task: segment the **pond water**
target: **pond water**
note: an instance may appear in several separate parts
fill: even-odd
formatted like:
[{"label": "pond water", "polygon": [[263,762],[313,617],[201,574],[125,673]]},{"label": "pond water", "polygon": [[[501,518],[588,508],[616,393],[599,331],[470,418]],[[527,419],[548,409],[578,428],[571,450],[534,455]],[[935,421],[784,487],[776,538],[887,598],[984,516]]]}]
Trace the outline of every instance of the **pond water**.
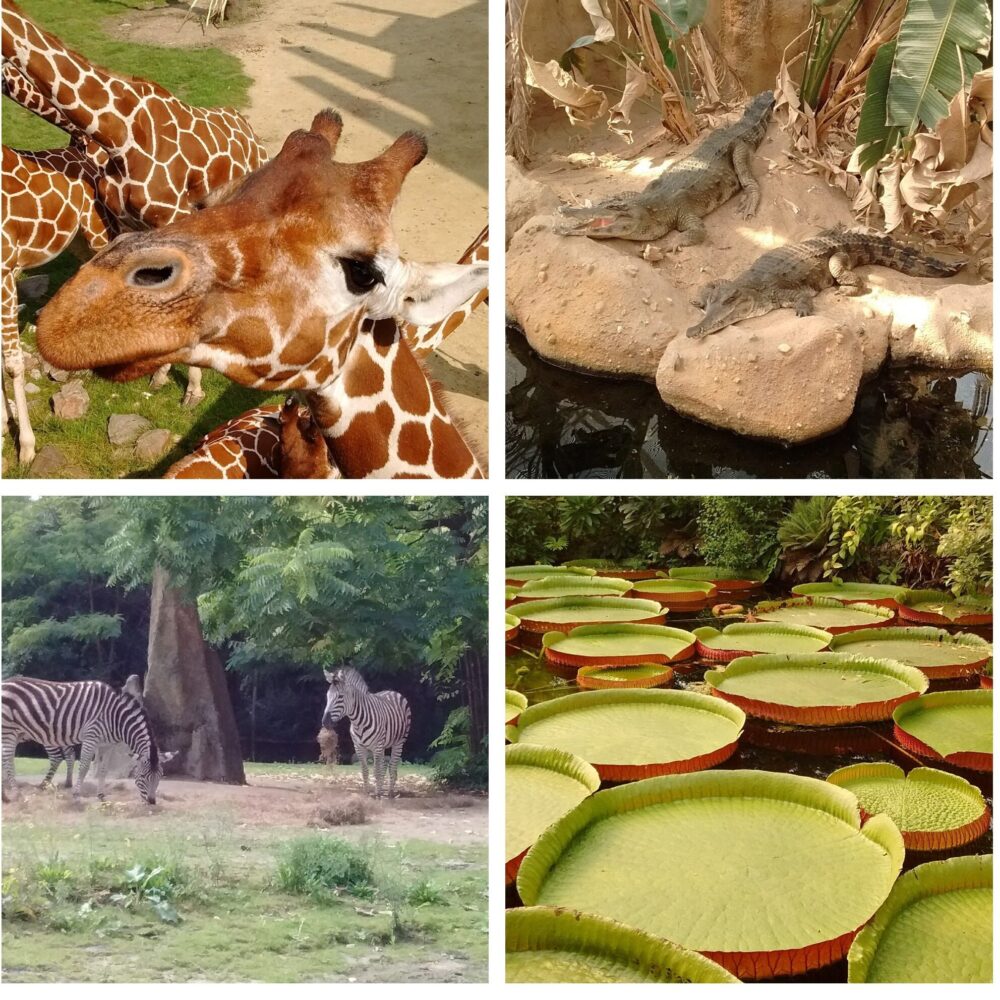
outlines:
[{"label": "pond water", "polygon": [[[755,769],[795,774],[822,779],[838,768],[859,762],[892,761],[907,771],[916,766],[933,766],[962,776],[981,790],[992,812],[992,774],[958,769],[944,763],[921,760],[893,743],[891,722],[855,726],[811,729],[779,725],[748,718],[737,752],[721,766],[728,769]],[[540,637],[522,633],[514,644],[507,645],[506,685],[522,692],[532,704],[580,691],[574,682],[561,679],[548,671],[541,657]],[[977,840],[945,852],[908,852],[903,867],[904,872],[921,863],[962,855],[992,853],[992,829]],[[719,665],[696,659],[676,666],[673,687],[705,692],[704,673]],[[716,619],[708,609],[693,613],[670,613],[669,625],[689,630],[711,623],[718,627],[741,618]],[[798,977],[777,979],[778,982],[847,982],[847,964],[845,960]],[[978,677],[931,683],[931,690],[978,687]],[[521,905],[514,887],[508,886],[505,899],[507,907]],[[991,630],[984,635],[992,640]]]},{"label": "pond water", "polygon": [[992,380],[987,374],[886,370],[862,387],[854,413],[847,426],[834,435],[793,448],[749,439],[690,420],[664,406],[654,386],[640,381],[611,381],[560,369],[539,359],[518,330],[508,331],[506,439],[507,476],[520,478],[992,478]]}]

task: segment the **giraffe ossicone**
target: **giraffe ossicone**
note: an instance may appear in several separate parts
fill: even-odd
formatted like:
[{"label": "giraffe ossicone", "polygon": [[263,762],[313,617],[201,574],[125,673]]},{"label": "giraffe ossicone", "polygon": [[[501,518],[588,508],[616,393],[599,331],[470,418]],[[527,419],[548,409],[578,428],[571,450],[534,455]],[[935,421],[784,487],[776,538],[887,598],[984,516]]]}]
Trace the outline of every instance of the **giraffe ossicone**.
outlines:
[{"label": "giraffe ossicone", "polygon": [[[240,181],[216,203],[152,232],[125,233],[80,269],[39,314],[38,347],[48,362],[71,370],[91,368],[116,381],[135,378],[174,362],[210,367],[243,385],[269,391],[302,390],[345,476],[479,476],[479,466],[443,410],[435,389],[406,344],[397,320],[419,327],[443,321],[483,295],[489,277],[486,263],[418,264],[400,257],[390,217],[407,173],[426,156],[426,141],[416,133],[405,133],[377,158],[355,164],[333,160],[343,125],[339,115],[329,110],[318,113],[309,130],[292,132],[277,157]],[[353,427],[358,461],[344,463],[331,441],[347,437]],[[375,400],[374,410],[354,417],[355,399]]]}]

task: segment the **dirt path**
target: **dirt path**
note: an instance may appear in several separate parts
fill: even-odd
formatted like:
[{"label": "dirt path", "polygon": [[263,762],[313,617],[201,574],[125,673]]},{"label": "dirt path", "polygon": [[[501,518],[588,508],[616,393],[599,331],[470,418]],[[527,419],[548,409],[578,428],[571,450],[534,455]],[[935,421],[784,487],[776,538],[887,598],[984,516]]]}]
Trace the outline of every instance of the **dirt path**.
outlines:
[{"label": "dirt path", "polygon": [[[215,46],[238,56],[254,82],[246,114],[273,155],[291,129],[307,126],[315,112],[330,105],[341,112],[346,123],[341,148],[345,160],[374,157],[403,131],[414,128],[427,134],[431,154],[408,178],[395,220],[403,252],[420,260],[456,260],[487,220],[487,0],[422,0],[418,5],[332,0],[236,0],[234,18],[222,29],[203,30],[194,20],[182,25],[186,5],[128,15],[118,23],[117,32],[123,40],[190,47]],[[428,362],[432,375],[443,384],[451,413],[461,422],[476,453],[485,460],[487,452],[487,310],[482,309],[462,326]]]},{"label": "dirt path", "polygon": [[[3,808],[13,816],[42,820],[57,812],[68,825],[84,822],[89,809],[103,809],[116,816],[140,819],[161,814],[171,819],[181,813],[192,821],[208,815],[227,816],[232,823],[251,828],[276,827],[293,828],[326,827],[318,818],[320,812],[337,808],[361,792],[361,777],[311,778],[259,775],[249,777],[247,786],[239,786],[165,778],[159,786],[157,806],[152,808],[142,803],[132,781],[110,780],[105,805],[96,800],[96,786],[87,780],[80,806],[73,803],[69,791],[60,788],[44,794],[25,786],[18,801]],[[399,780],[400,797],[378,803],[366,799],[368,818],[364,824],[336,827],[338,835],[359,835],[376,830],[389,841],[414,839],[454,845],[486,843],[488,836],[488,802],[484,796],[440,793],[424,780],[405,776]],[[19,777],[19,785],[39,785],[42,776]]]}]

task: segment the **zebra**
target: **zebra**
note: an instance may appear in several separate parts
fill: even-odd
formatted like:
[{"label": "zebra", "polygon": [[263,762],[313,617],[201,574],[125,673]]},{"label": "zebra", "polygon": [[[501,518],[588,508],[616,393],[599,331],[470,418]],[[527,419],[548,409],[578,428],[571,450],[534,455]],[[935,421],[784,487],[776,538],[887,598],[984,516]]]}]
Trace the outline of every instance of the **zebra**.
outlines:
[{"label": "zebra", "polygon": [[[14,756],[17,745],[26,740],[34,740],[47,747],[66,747],[81,744],[79,764],[73,789],[73,798],[79,798],[83,782],[99,744],[124,743],[136,763],[133,777],[143,799],[151,805],[155,804],[157,787],[162,774],[162,762],[145,709],[132,697],[100,681],[61,682],[15,677],[0,684],[0,701],[2,705],[2,764],[3,798],[13,800],[17,794],[14,771]],[[104,771],[98,768],[98,797],[104,799]]]},{"label": "zebra", "polygon": [[365,793],[370,795],[367,757],[371,754],[375,774],[376,798],[382,798],[385,751],[390,749],[388,798],[394,797],[398,766],[411,723],[411,714],[407,700],[396,691],[371,692],[361,674],[353,668],[340,668],[333,672],[323,671],[330,685],[322,725],[330,729],[345,715],[351,722],[350,732],[361,766]]},{"label": "zebra", "polygon": [[[43,789],[51,785],[60,763],[66,761],[66,777],[62,787],[69,789],[73,786],[73,770],[76,759],[76,746],[71,745],[63,747],[44,746],[44,749],[49,761],[49,768],[40,785]],[[96,748],[94,763],[99,775],[106,772],[109,765],[109,758],[114,755],[117,744],[101,743]],[[126,680],[121,689],[122,693],[130,695],[141,705],[143,704],[142,679],[136,674],[132,674]],[[162,755],[164,764],[172,756],[165,753]]]}]

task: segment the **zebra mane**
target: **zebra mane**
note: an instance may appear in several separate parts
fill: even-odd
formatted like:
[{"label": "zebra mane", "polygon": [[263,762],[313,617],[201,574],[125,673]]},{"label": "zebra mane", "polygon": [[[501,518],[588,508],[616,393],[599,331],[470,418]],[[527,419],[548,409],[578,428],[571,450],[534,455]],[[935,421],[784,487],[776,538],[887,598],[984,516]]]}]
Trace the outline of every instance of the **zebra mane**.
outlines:
[{"label": "zebra mane", "polygon": [[159,752],[150,718],[143,704],[125,690],[112,688],[116,695],[128,705],[128,710],[136,715],[144,727],[149,740],[149,760],[151,768],[156,769],[159,764]]}]

